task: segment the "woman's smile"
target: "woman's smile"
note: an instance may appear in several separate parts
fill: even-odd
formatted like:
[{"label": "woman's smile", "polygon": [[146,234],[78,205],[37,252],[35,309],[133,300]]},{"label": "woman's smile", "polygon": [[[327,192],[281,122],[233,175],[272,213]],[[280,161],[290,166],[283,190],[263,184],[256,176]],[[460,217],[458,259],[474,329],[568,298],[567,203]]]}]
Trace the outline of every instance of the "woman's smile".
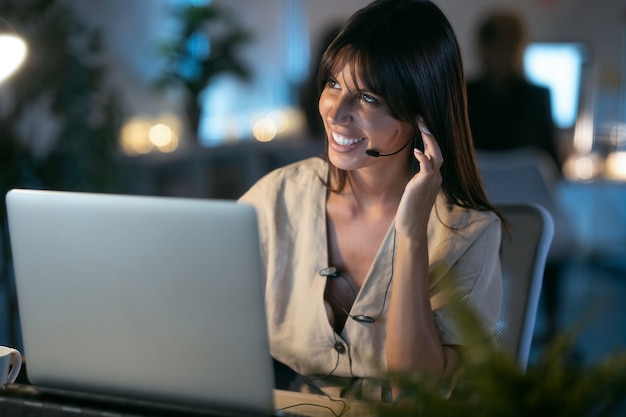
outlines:
[{"label": "woman's smile", "polygon": [[333,131],[331,134],[334,141],[338,144],[342,146],[347,146],[355,144],[364,140],[364,138],[362,137],[350,137],[338,134],[338,133]]},{"label": "woman's smile", "polygon": [[334,152],[338,154],[345,154],[350,153],[362,147],[361,143],[365,141],[365,137],[360,137],[347,135],[343,135],[331,130],[330,132],[329,147]]}]

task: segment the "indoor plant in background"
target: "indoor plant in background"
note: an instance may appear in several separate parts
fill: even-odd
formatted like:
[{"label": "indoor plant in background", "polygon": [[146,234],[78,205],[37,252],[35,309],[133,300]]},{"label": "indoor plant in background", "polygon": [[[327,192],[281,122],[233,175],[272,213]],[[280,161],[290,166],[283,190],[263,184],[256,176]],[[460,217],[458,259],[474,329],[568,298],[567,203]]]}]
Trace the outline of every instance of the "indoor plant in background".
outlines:
[{"label": "indoor plant in background", "polygon": [[437,376],[424,374],[408,375],[391,375],[391,380],[395,380],[405,391],[398,403],[373,405],[376,415],[383,417],[419,416],[430,417],[449,416],[470,417],[537,416],[590,417],[611,416],[618,417],[626,415],[626,351],[617,352],[605,358],[603,362],[592,366],[583,366],[569,361],[574,340],[579,331],[574,329],[559,335],[524,372],[513,359],[498,349],[466,306],[457,305],[454,312],[459,318],[464,336],[468,342],[463,363],[453,375]]},{"label": "indoor plant in background", "polygon": [[2,14],[28,42],[29,57],[20,70],[2,88],[3,107],[0,112],[0,121],[3,126],[3,140],[20,143],[31,156],[32,168],[40,187],[98,191],[106,190],[116,186],[117,140],[123,117],[123,110],[117,93],[105,79],[107,70],[100,30],[83,26],[70,7],[61,2],[52,0],[22,0],[3,3]]},{"label": "indoor plant in background", "polygon": [[0,288],[10,303],[7,318],[0,312],[0,317],[9,329],[8,340],[0,340],[0,344],[6,344],[19,347],[21,343],[17,325],[17,313],[11,271],[8,233],[6,226],[5,193],[11,188],[20,187],[102,192],[116,190],[120,183],[120,171],[118,162],[117,139],[124,114],[117,93],[104,82],[107,69],[103,58],[100,31],[83,26],[66,3],[52,0],[15,0],[2,2],[1,14],[27,42],[29,49],[28,57],[18,72],[3,83],[0,89],[0,224],[1,249],[0,266]]},{"label": "indoor plant in background", "polygon": [[181,25],[178,35],[171,41],[162,45],[161,52],[166,60],[166,66],[163,74],[157,83],[157,87],[181,86],[185,93],[185,109],[193,139],[198,139],[198,131],[203,108],[201,95],[217,75],[230,74],[246,81],[250,76],[250,70],[238,54],[240,49],[252,40],[252,35],[242,27],[230,12],[212,2],[206,5],[188,5],[175,12]]}]

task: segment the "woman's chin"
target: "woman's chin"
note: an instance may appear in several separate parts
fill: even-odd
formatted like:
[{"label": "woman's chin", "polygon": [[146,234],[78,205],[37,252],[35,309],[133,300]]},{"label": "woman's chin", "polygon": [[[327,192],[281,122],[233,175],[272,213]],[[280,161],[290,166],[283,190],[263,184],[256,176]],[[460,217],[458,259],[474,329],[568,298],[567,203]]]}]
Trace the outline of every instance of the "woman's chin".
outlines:
[{"label": "woman's chin", "polygon": [[353,170],[361,167],[366,163],[365,158],[369,158],[364,152],[360,152],[357,150],[346,152],[339,152],[335,151],[331,148],[328,152],[328,157],[331,164],[340,169],[345,170]]}]

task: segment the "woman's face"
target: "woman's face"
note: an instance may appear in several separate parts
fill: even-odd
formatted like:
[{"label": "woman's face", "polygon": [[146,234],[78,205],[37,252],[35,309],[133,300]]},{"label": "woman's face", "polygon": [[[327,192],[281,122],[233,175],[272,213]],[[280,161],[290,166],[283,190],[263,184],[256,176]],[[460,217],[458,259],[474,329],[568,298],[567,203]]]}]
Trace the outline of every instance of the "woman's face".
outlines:
[{"label": "woman's face", "polygon": [[338,168],[345,170],[351,170],[386,161],[407,161],[406,152],[412,152],[410,145],[406,150],[392,156],[375,158],[366,154],[365,150],[372,149],[382,154],[392,153],[400,149],[410,141],[415,132],[415,127],[410,124],[396,119],[389,114],[378,98],[372,93],[367,91],[359,77],[352,76],[359,73],[358,68],[354,68],[349,64],[337,68],[330,76],[321,94],[319,102],[319,109],[325,128],[328,139],[328,154],[330,162]]}]

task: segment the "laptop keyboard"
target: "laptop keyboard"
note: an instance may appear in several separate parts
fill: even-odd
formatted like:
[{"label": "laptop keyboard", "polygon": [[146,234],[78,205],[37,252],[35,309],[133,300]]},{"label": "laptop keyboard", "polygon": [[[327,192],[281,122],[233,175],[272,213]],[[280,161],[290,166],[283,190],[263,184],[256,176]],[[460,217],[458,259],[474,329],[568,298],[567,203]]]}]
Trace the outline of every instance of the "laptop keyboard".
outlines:
[{"label": "laptop keyboard", "polygon": [[[312,415],[298,412],[298,405],[283,409],[269,415],[220,409],[203,410],[174,406],[144,403],[122,399],[106,402],[96,396],[90,398],[87,394],[79,398],[75,396],[70,397],[56,394],[44,393],[32,386],[24,384],[6,384],[0,391],[0,416],[7,417],[140,417],[148,416],[153,417],[234,417],[273,417],[306,417]],[[336,416],[337,414],[328,408],[325,414],[323,406],[315,406],[316,410],[315,415],[324,416]]]}]

